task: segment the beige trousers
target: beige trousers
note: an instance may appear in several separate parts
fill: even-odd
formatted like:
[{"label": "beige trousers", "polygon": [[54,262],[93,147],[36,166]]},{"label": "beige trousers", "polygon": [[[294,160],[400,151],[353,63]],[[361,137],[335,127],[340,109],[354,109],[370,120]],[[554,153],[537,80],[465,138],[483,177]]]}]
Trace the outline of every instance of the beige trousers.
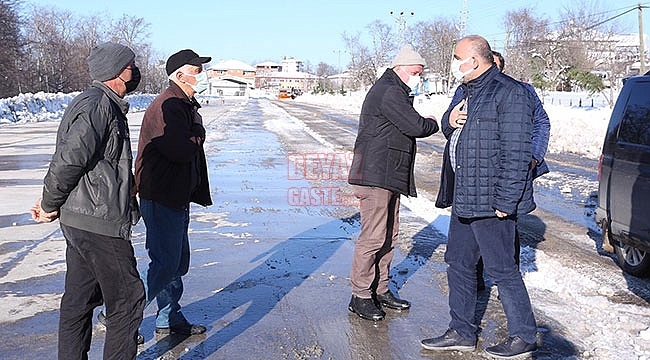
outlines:
[{"label": "beige trousers", "polygon": [[382,294],[388,291],[390,265],[393,258],[393,243],[397,240],[399,232],[399,217],[400,197],[399,193],[377,187],[361,186],[353,185],[355,195],[360,201],[361,231],[356,243],[351,270],[351,282],[352,294],[362,298],[371,298],[373,294]]}]

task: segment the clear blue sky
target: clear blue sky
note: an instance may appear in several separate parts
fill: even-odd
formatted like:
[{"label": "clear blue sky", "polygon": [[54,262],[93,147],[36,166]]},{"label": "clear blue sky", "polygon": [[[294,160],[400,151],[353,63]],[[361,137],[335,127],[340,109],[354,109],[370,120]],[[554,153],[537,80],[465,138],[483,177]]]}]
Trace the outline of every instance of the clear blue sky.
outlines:
[{"label": "clear blue sky", "polygon": [[[261,1],[257,0],[221,1],[115,0],[22,0],[24,7],[43,5],[68,10],[75,14],[86,16],[93,14],[108,13],[115,21],[125,14],[144,18],[150,25],[150,42],[164,59],[177,50],[191,48],[203,56],[213,56],[213,64],[219,60],[236,59],[253,65],[263,61],[279,61],[284,56],[297,58],[311,63],[314,67],[322,61],[338,68],[339,60],[344,67],[348,61],[341,35],[345,32],[352,34],[365,31],[367,25],[377,19],[398,29],[398,21],[390,12],[397,14],[402,11],[415,14],[405,17],[408,25],[441,17],[458,19],[463,8],[463,0],[393,0],[290,0]],[[501,50],[505,34],[502,27],[505,12],[527,7],[532,8],[535,14],[556,22],[562,10],[567,7],[574,8],[582,0],[466,0],[468,13],[468,34],[478,34],[484,36],[497,50]],[[639,3],[632,0],[586,0],[587,8],[605,12],[607,17],[612,17]],[[638,31],[638,13],[634,11],[616,19],[624,32],[633,33]],[[650,9],[644,9],[644,33],[650,33]],[[643,5],[650,5],[646,0]]]}]

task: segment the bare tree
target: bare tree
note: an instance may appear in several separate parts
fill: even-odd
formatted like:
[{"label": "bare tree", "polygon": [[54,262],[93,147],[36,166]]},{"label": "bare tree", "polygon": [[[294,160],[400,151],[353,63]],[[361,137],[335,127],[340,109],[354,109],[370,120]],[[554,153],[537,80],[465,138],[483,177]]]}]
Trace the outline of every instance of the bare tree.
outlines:
[{"label": "bare tree", "polygon": [[5,97],[14,96],[21,92],[23,84],[20,82],[23,75],[20,61],[21,55],[21,46],[20,21],[17,8],[19,2],[12,0],[0,0],[0,50],[0,73],[3,76],[0,80],[0,97]]},{"label": "bare tree", "polygon": [[360,41],[361,33],[357,32],[355,35],[350,35],[344,32],[342,37],[346,47],[346,50],[350,56],[350,68],[355,83],[363,84],[363,79],[367,77],[366,70],[368,67],[365,61],[369,57],[367,48]]},{"label": "bare tree", "polygon": [[26,23],[27,51],[26,55],[32,71],[31,91],[60,92],[67,92],[79,90],[84,73],[79,71],[79,56],[78,49],[73,44],[76,26],[76,21],[71,12],[58,10],[52,7],[34,8],[29,19]]},{"label": "bare tree", "polygon": [[331,75],[336,74],[336,69],[332,66],[326,63],[322,62],[320,62],[317,67],[316,71],[316,75],[321,77],[325,77]]},{"label": "bare tree", "polygon": [[378,76],[386,67],[390,66],[390,61],[396,52],[397,44],[397,39],[390,26],[378,20],[366,26],[370,36],[371,42],[371,46],[366,46],[360,42],[361,33],[350,35],[344,33],[342,36],[346,46],[346,50],[350,56],[350,69],[353,73],[354,83],[361,84],[365,86],[374,84],[377,80]]},{"label": "bare tree", "polygon": [[540,17],[536,17],[530,8],[522,8],[522,9],[507,12],[504,18],[504,23],[506,30],[506,37],[504,49],[504,55],[507,65],[506,72],[514,78],[527,80],[533,78],[533,75],[545,71],[548,65],[548,55],[554,51],[547,41],[550,34],[548,20]]},{"label": "bare tree", "polygon": [[450,67],[453,57],[454,46],[459,36],[459,33],[454,22],[445,18],[438,18],[432,21],[420,22],[409,28],[409,32],[412,43],[416,50],[424,57],[427,62],[430,74],[440,78],[446,79],[450,73]]}]

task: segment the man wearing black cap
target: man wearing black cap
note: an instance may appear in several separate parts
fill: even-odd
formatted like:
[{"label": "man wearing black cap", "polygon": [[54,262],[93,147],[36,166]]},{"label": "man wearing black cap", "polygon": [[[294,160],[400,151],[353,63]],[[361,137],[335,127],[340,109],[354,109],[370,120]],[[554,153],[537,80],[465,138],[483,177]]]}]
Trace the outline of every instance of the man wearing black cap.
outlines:
[{"label": "man wearing black cap", "polygon": [[186,48],[170,56],[166,64],[166,70],[170,80],[168,88],[153,101],[146,111],[142,122],[135,168],[136,184],[140,197],[142,215],[146,225],[146,247],[151,261],[142,275],[145,284],[146,304],[156,299],[158,307],[155,330],[157,334],[176,334],[191,335],[205,333],[205,326],[190,323],[181,312],[179,301],[183,292],[182,276],[188,272],[190,255],[188,235],[190,202],[209,207],[212,203],[209,186],[206,158],[204,152],[205,130],[198,110],[200,106],[194,95],[207,89],[208,80],[202,66],[210,61],[211,57],[203,57]]},{"label": "man wearing black cap", "polygon": [[58,359],[87,359],[91,343],[93,309],[104,302],[106,310],[106,334],[103,359],[134,359],[137,352],[137,332],[143,317],[145,293],[137,268],[131,241],[131,226],[137,222],[137,203],[134,198],[131,145],[126,114],[130,105],[122,98],[136,88],[140,80],[140,73],[134,63],[135,55],[131,48],[111,42],[97,45],[92,49],[88,58],[89,71],[93,81],[89,88],[73,99],[63,115],[57,134],[56,149],[45,177],[42,197],[30,211],[34,220],[41,222],[50,222],[59,218],[62,232],[66,240],[66,265],[65,288],[60,307],[58,349]]}]

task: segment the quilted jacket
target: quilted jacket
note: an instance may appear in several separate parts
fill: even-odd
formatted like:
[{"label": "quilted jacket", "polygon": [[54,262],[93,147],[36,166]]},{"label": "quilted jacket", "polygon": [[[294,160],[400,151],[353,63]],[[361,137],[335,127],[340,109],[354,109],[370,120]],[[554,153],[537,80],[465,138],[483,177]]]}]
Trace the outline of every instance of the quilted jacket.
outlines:
[{"label": "quilted jacket", "polygon": [[531,93],[519,82],[500,72],[498,67],[494,66],[482,75],[466,84],[468,119],[462,130],[456,146],[456,166],[454,170],[453,213],[460,217],[470,218],[495,216],[494,210],[498,210],[510,214],[525,214],[535,209],[532,187],[533,174],[530,169],[532,154],[533,114],[535,103]]}]

